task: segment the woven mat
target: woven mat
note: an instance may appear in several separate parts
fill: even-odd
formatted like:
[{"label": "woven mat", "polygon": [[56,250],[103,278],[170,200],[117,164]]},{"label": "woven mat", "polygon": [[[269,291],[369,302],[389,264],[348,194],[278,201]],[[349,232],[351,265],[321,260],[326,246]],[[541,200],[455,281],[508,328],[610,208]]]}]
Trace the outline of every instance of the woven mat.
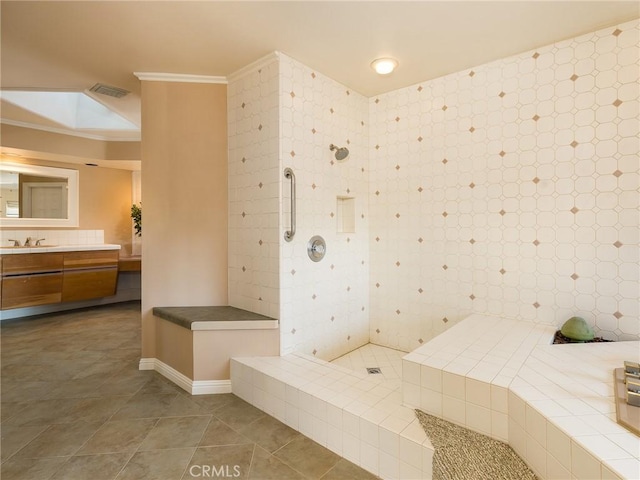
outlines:
[{"label": "woven mat", "polygon": [[424,430],[435,448],[433,463],[433,480],[536,480],[535,475],[509,445],[481,434],[469,430],[416,409],[416,414]]}]

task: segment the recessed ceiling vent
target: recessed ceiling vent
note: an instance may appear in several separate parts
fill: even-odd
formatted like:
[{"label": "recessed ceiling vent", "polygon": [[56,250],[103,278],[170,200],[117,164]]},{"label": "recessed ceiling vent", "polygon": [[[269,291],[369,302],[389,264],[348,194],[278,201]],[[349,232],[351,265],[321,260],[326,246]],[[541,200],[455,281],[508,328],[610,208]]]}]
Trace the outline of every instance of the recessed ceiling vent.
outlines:
[{"label": "recessed ceiling vent", "polygon": [[89,89],[89,91],[104,95],[111,96],[111,97],[120,98],[125,96],[130,92],[126,90],[120,88],[107,85],[99,83],[97,83]]}]

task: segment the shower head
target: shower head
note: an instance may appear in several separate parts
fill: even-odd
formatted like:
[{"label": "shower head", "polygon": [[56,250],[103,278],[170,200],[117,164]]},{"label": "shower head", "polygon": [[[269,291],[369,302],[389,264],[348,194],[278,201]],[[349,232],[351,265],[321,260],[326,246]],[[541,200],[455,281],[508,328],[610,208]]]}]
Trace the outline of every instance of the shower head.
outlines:
[{"label": "shower head", "polygon": [[330,150],[335,152],[335,156],[336,160],[340,161],[345,159],[347,158],[349,154],[349,150],[345,147],[339,147],[333,144],[330,145]]}]

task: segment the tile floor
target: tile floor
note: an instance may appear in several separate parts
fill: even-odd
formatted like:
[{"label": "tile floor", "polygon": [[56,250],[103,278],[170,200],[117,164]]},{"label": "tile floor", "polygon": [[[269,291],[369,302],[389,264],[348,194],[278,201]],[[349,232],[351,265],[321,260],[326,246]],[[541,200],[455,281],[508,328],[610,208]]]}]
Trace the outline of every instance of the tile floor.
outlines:
[{"label": "tile floor", "polygon": [[140,351],[140,305],[132,302],[2,323],[1,328],[1,478],[31,480],[60,479],[67,480],[106,479],[163,480],[196,478],[368,480],[377,478],[317,444],[233,395],[191,396],[155,372],[138,370]]},{"label": "tile floor", "polygon": [[402,385],[402,357],[408,354],[402,351],[369,343],[357,349],[331,361],[331,363],[363,373],[367,373],[367,368],[374,367],[380,367],[381,374],[371,374],[371,377],[382,378],[387,386],[394,388],[400,388]]}]

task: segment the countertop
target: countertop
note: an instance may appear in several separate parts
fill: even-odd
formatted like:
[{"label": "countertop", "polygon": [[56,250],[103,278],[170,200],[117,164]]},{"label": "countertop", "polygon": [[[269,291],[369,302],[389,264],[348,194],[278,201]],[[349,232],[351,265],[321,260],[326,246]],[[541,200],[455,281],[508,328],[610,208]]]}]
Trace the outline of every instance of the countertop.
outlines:
[{"label": "countertop", "polygon": [[48,245],[33,247],[0,247],[0,255],[2,255],[36,253],[60,252],[79,251],[88,251],[111,250],[120,250],[122,246],[115,244],[80,244],[78,245]]}]

